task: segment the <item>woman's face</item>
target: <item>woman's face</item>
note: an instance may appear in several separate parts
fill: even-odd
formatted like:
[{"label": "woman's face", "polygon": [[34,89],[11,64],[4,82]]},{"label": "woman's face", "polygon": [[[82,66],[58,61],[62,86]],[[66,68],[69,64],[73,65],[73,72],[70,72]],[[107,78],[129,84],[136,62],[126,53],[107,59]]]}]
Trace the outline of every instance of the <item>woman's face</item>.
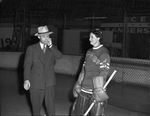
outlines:
[{"label": "woman's face", "polygon": [[95,36],[96,35],[91,32],[90,35],[90,39],[89,37],[90,44],[96,47],[97,46],[100,44],[100,40],[99,42],[100,38]]}]

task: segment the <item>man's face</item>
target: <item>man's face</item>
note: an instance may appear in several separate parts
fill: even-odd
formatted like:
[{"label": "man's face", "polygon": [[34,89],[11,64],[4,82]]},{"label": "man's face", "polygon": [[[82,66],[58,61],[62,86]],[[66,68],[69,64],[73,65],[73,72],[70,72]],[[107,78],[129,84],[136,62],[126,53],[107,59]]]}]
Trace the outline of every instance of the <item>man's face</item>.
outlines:
[{"label": "man's face", "polygon": [[49,39],[49,34],[42,34],[37,37],[39,38],[41,43],[46,44],[47,44],[50,38]]}]

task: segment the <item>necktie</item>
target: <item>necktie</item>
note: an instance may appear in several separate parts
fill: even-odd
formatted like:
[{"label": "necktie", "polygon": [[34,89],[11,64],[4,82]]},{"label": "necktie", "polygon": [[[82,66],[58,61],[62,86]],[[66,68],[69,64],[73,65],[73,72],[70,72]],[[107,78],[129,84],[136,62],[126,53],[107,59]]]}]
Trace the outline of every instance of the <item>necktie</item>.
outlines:
[{"label": "necktie", "polygon": [[43,47],[43,51],[45,54],[46,50],[46,45],[44,45]]}]

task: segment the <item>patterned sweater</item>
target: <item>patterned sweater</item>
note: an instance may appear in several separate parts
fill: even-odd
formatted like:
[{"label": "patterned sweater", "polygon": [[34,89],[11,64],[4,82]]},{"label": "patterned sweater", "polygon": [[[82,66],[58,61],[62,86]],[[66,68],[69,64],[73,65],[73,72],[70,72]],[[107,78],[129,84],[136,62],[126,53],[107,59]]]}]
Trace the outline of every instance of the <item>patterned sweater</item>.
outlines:
[{"label": "patterned sweater", "polygon": [[83,70],[84,74],[84,78],[82,82],[82,87],[88,89],[93,89],[93,82],[92,78],[96,77],[97,76],[101,76],[105,79],[103,80],[106,80],[110,67],[110,58],[108,50],[105,47],[101,46],[101,47],[97,49],[93,49],[93,48],[87,51],[86,55],[85,62]]}]

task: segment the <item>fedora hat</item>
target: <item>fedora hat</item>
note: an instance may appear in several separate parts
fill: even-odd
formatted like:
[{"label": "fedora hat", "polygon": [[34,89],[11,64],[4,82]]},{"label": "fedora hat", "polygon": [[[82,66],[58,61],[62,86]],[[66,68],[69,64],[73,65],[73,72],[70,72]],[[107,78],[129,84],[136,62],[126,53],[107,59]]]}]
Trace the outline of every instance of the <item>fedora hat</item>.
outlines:
[{"label": "fedora hat", "polygon": [[39,27],[38,28],[38,33],[35,34],[35,36],[43,35],[47,34],[45,35],[51,34],[54,32],[50,32],[47,26],[41,26]]}]

